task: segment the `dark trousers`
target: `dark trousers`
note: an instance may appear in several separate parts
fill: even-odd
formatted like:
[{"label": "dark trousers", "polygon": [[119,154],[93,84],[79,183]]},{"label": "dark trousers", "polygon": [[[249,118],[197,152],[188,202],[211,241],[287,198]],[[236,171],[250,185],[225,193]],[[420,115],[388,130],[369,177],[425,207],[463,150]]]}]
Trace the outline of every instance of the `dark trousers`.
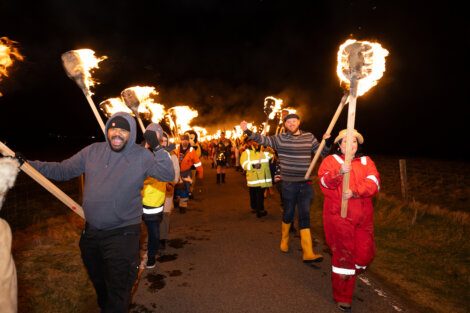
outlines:
[{"label": "dark trousers", "polygon": [[79,244],[83,261],[97,294],[98,304],[102,312],[110,313],[123,312],[128,312],[132,287],[137,276],[138,268],[140,262],[139,253],[140,224],[126,226],[121,228],[110,230],[95,230],[90,228],[87,224],[81,236]]},{"label": "dark trousers", "polygon": [[249,187],[250,201],[250,205],[252,210],[254,210],[258,212],[264,211],[264,192],[265,188],[259,187]]},{"label": "dark trousers", "polygon": [[294,218],[295,209],[297,208],[298,212],[299,222],[299,229],[310,228],[310,206],[313,199],[313,191],[312,186],[310,182],[294,182],[282,181],[282,191],[283,209],[284,207],[283,216],[283,222],[289,224],[293,222]]},{"label": "dark trousers", "polygon": [[143,219],[147,227],[148,237],[147,251],[147,255],[149,260],[154,260],[156,255],[157,250],[159,249],[160,241],[160,224],[162,220],[163,216],[163,212],[156,214],[152,214],[151,220]]}]

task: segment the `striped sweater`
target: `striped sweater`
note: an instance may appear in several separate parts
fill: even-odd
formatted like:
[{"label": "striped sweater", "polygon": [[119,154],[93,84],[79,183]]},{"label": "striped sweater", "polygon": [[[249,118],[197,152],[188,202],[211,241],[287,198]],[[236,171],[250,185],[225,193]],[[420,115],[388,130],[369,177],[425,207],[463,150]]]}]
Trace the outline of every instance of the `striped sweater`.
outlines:
[{"label": "striped sweater", "polygon": [[[251,133],[251,131],[245,131],[250,138],[262,145],[272,147],[277,151],[281,169],[281,180],[295,182],[305,181],[304,177],[309,167],[312,156],[317,150],[319,146],[319,143],[312,133],[300,131],[300,135],[293,135],[289,133],[284,133],[273,136],[263,136],[257,133]],[[324,158],[328,153],[329,147],[325,147],[321,154]]]}]

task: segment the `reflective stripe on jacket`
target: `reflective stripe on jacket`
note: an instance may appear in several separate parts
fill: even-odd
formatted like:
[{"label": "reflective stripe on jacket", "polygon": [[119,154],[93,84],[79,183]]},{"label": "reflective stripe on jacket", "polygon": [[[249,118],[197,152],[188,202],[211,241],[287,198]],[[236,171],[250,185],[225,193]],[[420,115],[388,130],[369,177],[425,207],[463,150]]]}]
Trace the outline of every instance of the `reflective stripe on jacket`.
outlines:
[{"label": "reflective stripe on jacket", "polygon": [[[240,163],[243,169],[246,170],[246,175],[247,185],[250,187],[262,187],[264,188],[272,186],[272,181],[271,174],[269,166],[269,162],[272,157],[272,154],[268,152],[263,152],[255,151],[251,149],[246,149],[241,155],[240,159]],[[256,169],[252,166],[255,164],[261,164],[260,169]]]},{"label": "reflective stripe on jacket", "polygon": [[[192,147],[191,146],[184,156],[183,159],[180,164],[180,173],[190,170],[193,165],[196,169],[197,175],[198,173],[198,178],[202,179],[203,177],[203,170],[202,163],[196,153],[196,150]],[[177,154],[178,159],[180,159],[180,146],[176,151],[176,156]]]}]

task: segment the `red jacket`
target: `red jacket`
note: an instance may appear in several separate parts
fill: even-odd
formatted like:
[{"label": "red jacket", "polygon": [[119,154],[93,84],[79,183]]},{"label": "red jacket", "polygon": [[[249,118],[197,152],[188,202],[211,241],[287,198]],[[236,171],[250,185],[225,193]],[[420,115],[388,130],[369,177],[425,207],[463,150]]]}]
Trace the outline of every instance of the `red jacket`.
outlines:
[{"label": "red jacket", "polygon": [[[177,146],[179,147],[176,150],[176,155],[180,161],[180,172],[182,173],[186,171],[190,170],[193,164],[196,169],[197,174],[199,179],[203,179],[203,170],[202,163],[197,155],[195,150],[193,147],[189,147],[184,156],[180,156],[180,150],[181,146]],[[181,161],[181,157],[183,158]]]},{"label": "red jacket", "polygon": [[[367,156],[362,157],[351,160],[350,184],[350,188],[354,196],[348,200],[348,218],[353,218],[352,214],[361,214],[361,209],[364,205],[372,207],[372,197],[378,192],[380,184],[380,177],[373,161]],[[339,214],[341,205],[342,193],[342,184],[343,176],[339,174],[341,164],[344,163],[344,156],[330,155],[324,159],[320,166],[318,173],[319,181],[321,189],[325,196],[325,200],[324,209],[333,214]],[[354,211],[359,209],[359,213]]]}]

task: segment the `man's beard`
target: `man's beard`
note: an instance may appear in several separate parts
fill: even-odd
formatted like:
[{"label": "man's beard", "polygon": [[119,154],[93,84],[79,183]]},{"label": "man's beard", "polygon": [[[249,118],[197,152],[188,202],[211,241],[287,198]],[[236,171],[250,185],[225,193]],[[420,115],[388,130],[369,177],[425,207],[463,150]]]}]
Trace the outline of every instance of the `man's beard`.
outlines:
[{"label": "man's beard", "polygon": [[297,133],[297,132],[299,129],[299,127],[297,127],[293,130],[295,131],[290,131],[287,127],[286,129],[288,133],[293,135],[293,134]]}]

